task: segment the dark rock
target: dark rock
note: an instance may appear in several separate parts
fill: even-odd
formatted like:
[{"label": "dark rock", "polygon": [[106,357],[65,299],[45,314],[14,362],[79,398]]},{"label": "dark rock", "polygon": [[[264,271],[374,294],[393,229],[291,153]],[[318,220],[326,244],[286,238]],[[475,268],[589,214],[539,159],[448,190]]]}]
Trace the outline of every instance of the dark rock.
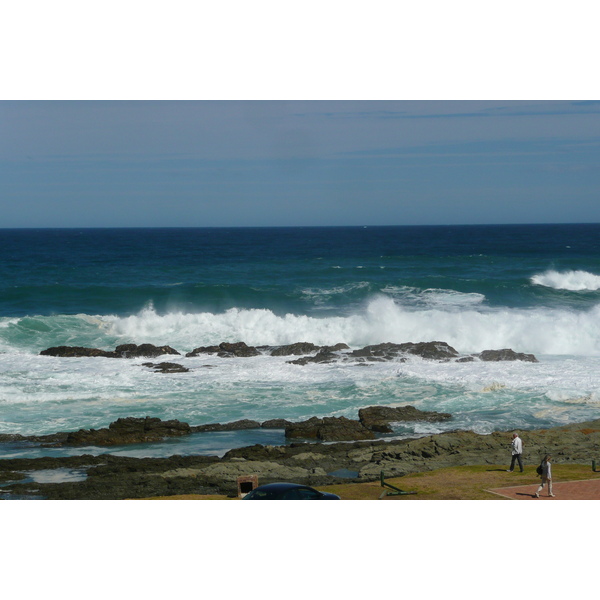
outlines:
[{"label": "dark rock", "polygon": [[189,372],[189,369],[179,364],[175,363],[165,362],[160,363],[143,363],[143,367],[144,366],[151,368],[156,372],[165,373],[178,373]]},{"label": "dark rock", "polygon": [[54,347],[41,351],[39,355],[44,355],[58,357],[97,357],[120,358],[133,358],[137,357],[154,358],[166,354],[179,355],[179,352],[168,346],[157,347],[151,344],[144,344],[140,345],[132,344],[119,345],[114,351],[105,351],[93,348],[62,346]]},{"label": "dark rock", "polygon": [[24,479],[27,477],[24,473],[13,471],[2,471],[0,474],[0,483],[16,481]]},{"label": "dark rock", "polygon": [[483,361],[517,361],[517,360],[529,362],[538,362],[537,358],[532,354],[517,353],[510,349],[502,349],[500,350],[487,350],[480,353],[479,358]]},{"label": "dark rock", "polygon": [[454,362],[460,363],[473,362],[475,361],[475,358],[472,356],[467,356],[458,359]]},{"label": "dark rock", "polygon": [[390,343],[385,343],[367,346],[361,349],[351,352],[350,356],[354,358],[359,358],[374,361],[386,361],[405,356],[408,354],[420,356],[425,359],[436,360],[446,360],[458,356],[458,352],[445,342],[434,341],[432,342],[423,342],[415,343],[409,342],[400,344]]},{"label": "dark rock", "polygon": [[305,365],[309,363],[329,363],[334,362],[339,359],[339,356],[333,352],[323,349],[321,349],[315,356],[305,357],[300,358],[292,361],[287,361],[288,365],[289,364]]},{"label": "dark rock", "polygon": [[261,427],[261,424],[257,421],[246,419],[245,419],[223,424],[218,423],[195,426],[191,427],[191,431],[194,433],[200,432],[221,431],[230,431],[248,429],[257,429]]},{"label": "dark rock", "polygon": [[65,346],[58,346],[49,348],[40,352],[40,355],[58,357],[104,357],[115,358],[119,356],[114,352],[109,352],[93,348]]},{"label": "dark rock", "polygon": [[272,429],[284,429],[292,423],[285,419],[273,419],[265,421],[261,424],[261,428]]},{"label": "dark rock", "polygon": [[162,355],[180,355],[180,353],[169,346],[163,346],[157,347],[151,344],[143,344],[139,345],[133,344],[125,344],[116,346],[115,353],[123,358],[135,358],[139,357],[148,358],[155,358]]},{"label": "dark rock", "polygon": [[207,346],[205,347],[199,347],[190,352],[186,354],[186,357],[195,357],[201,354],[217,354],[220,350],[219,346]]},{"label": "dark rock", "polygon": [[16,483],[2,489],[16,495],[21,494],[28,497],[35,496],[50,499],[114,499],[139,498],[185,494],[212,494],[225,493],[225,490],[192,477],[179,476],[178,470],[189,468],[204,468],[219,461],[219,457],[197,456],[175,456],[167,458],[136,458],[115,456],[105,454],[100,456],[52,457],[45,457],[34,459],[20,459],[0,460],[0,472],[4,471],[10,466],[4,463],[12,462],[15,469],[31,471],[47,469],[82,467],[86,469],[87,477],[84,481],[45,484],[35,483]]},{"label": "dark rock", "polygon": [[31,442],[45,446],[56,446],[60,445],[66,441],[68,433],[64,432],[65,433],[60,433],[41,435],[24,436],[20,434],[0,434],[0,443],[21,442]]},{"label": "dark rock", "polygon": [[360,422],[367,428],[373,431],[388,433],[393,431],[389,424],[390,422],[411,421],[415,421],[438,422],[450,419],[451,415],[447,413],[441,413],[433,411],[422,411],[412,406],[408,405],[403,407],[373,406],[365,408],[359,409],[358,413]]},{"label": "dark rock", "polygon": [[349,349],[348,345],[344,343],[340,343],[330,346],[318,346],[308,342],[300,342],[298,343],[277,347],[270,352],[272,356],[304,355],[305,355],[317,352],[324,353],[331,353]]},{"label": "dark rock", "polygon": [[237,357],[250,357],[259,355],[260,353],[255,347],[247,346],[244,342],[230,343],[223,342],[219,346],[221,350],[218,354],[223,357],[228,357],[232,356]]},{"label": "dark rock", "polygon": [[321,419],[316,417],[312,417],[306,421],[290,424],[285,430],[285,434],[286,438],[316,439],[322,441],[364,440],[369,439],[374,439],[374,434],[359,422],[342,417],[326,417]]},{"label": "dark rock", "polygon": [[344,343],[339,343],[332,346],[324,346],[321,348],[323,351],[334,352],[350,349],[348,345]]},{"label": "dark rock", "polygon": [[254,347],[248,346],[243,342],[231,343],[223,342],[218,346],[198,347],[191,352],[186,354],[186,357],[194,357],[204,353],[212,354],[216,354],[221,357],[227,358],[234,357],[250,357],[260,355],[260,352]]},{"label": "dark rock", "polygon": [[446,360],[458,356],[458,353],[455,349],[444,342],[433,341],[431,342],[423,342],[414,344],[410,343],[400,345],[405,351],[411,354],[420,356],[425,359],[438,360]]},{"label": "dark rock", "polygon": [[142,418],[129,417],[119,419],[108,426],[110,427],[97,430],[92,429],[88,430],[82,429],[76,432],[69,433],[65,443],[69,445],[91,445],[108,446],[160,441],[169,437],[187,435],[192,432],[189,424],[176,420],[162,421],[161,419],[148,417]]},{"label": "dark rock", "polygon": [[36,458],[20,458],[4,459],[0,460],[0,473],[6,470],[13,471],[28,471],[48,469],[69,468],[78,468],[87,467],[91,465],[97,465],[106,462],[106,458],[101,456],[96,456],[85,454],[83,455],[62,457],[48,456]]},{"label": "dark rock", "polygon": [[271,353],[272,356],[304,355],[319,351],[319,347],[311,343],[305,342],[298,342],[298,343],[281,346],[274,349]]}]

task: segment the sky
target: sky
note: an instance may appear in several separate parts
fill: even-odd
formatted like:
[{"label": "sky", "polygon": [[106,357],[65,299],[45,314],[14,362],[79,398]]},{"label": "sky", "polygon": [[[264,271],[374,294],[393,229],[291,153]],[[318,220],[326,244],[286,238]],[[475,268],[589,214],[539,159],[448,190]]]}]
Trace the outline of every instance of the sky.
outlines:
[{"label": "sky", "polygon": [[349,100],[297,101],[242,100],[152,101],[0,100],[0,202],[3,206],[3,227],[135,227],[310,226],[600,222],[600,102],[590,101]]}]

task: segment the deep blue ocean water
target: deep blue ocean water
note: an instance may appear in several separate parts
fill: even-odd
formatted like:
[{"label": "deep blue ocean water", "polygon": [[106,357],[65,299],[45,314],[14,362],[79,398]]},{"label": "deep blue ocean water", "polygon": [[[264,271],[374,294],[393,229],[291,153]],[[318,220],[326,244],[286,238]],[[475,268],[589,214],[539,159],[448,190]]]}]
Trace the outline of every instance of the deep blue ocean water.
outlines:
[{"label": "deep blue ocean water", "polygon": [[[397,435],[425,434],[453,427],[487,432],[500,429],[540,427],[600,417],[600,224],[488,226],[292,228],[0,230],[0,433],[38,434],[104,426],[121,416],[154,416],[180,419],[193,425],[245,418],[263,420],[279,417],[296,420],[315,416],[357,416],[358,408],[372,404],[413,405],[424,410],[442,410],[455,415],[451,424],[398,426]],[[238,341],[257,346],[307,341],[322,345],[344,342],[354,348],[378,342],[447,341],[463,355],[501,347],[537,355],[540,363],[433,363],[415,358],[405,363],[376,363],[365,369],[347,364],[292,366],[284,358],[267,356],[233,359],[175,357],[190,373],[167,375],[154,373],[140,365],[145,360],[65,359],[38,356],[41,350],[56,345],[78,345],[111,350],[122,342],[168,344],[184,354],[196,347]],[[172,453],[214,452],[214,443],[205,438]],[[250,442],[241,436],[223,436],[223,447]],[[4,448],[5,456],[18,450]]]}]

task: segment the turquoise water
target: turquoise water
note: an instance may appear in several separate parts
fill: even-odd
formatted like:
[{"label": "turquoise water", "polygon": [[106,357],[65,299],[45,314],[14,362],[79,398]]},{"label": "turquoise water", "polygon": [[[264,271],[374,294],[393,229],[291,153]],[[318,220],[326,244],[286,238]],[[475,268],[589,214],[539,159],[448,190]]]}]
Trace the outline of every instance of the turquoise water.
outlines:
[{"label": "turquoise water", "polygon": [[[450,411],[455,418],[447,424],[398,427],[397,435],[421,434],[460,427],[486,432],[500,429],[544,427],[600,417],[600,225],[514,226],[217,229],[0,230],[0,432],[30,434],[103,427],[122,416],[152,416],[181,419],[193,425],[242,419],[299,418],[340,415],[356,418],[360,406],[412,404],[420,409]],[[241,341],[251,345],[276,345],[305,341],[321,345],[344,342],[353,348],[375,343],[444,340],[463,354],[501,348],[536,354],[540,363],[432,363],[415,358],[405,362],[377,363],[364,368],[347,363],[299,366],[287,364],[288,357],[220,358],[212,356],[164,358],[190,367],[190,373],[164,375],[143,368],[143,361],[94,358],[65,359],[39,356],[41,350],[56,345],[78,345],[110,350],[122,343],[168,344],[183,354],[199,346]],[[252,443],[252,434],[224,436],[220,448]],[[204,452],[213,442],[197,438],[193,451]]]}]

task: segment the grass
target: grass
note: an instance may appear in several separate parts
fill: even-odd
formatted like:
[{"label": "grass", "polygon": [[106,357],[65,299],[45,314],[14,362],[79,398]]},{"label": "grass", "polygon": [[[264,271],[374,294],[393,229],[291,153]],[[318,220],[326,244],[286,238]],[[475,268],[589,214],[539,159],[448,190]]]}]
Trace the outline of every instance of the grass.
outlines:
[{"label": "grass", "polygon": [[[488,489],[539,483],[540,479],[536,474],[534,466],[526,468],[524,474],[517,471],[510,473],[506,472],[506,466],[495,465],[449,467],[399,478],[386,478],[386,482],[405,491],[417,491],[415,495],[385,496],[385,500],[500,500],[499,496],[486,491]],[[344,500],[377,500],[385,490],[378,481],[363,483],[345,483],[318,487],[320,490],[337,494]],[[590,465],[580,464],[553,464],[553,481],[558,482],[600,478],[600,473],[593,472]],[[158,497],[150,499],[195,500],[214,500],[231,499],[224,496],[186,495],[184,496]]]},{"label": "grass", "polygon": [[[516,471],[512,473],[506,472],[506,467],[499,465],[477,465],[471,466],[450,467],[403,477],[386,479],[387,482],[403,490],[418,492],[414,495],[386,496],[385,499],[405,500],[498,500],[500,497],[485,490],[520,485],[537,484],[540,480],[532,466],[523,473]],[[377,499],[384,490],[378,481],[367,484],[326,486],[320,489],[338,494],[343,499]],[[554,482],[600,478],[600,473],[594,473],[589,465],[577,464],[561,465],[553,464],[553,478]],[[355,487],[362,488],[356,491]]]}]

